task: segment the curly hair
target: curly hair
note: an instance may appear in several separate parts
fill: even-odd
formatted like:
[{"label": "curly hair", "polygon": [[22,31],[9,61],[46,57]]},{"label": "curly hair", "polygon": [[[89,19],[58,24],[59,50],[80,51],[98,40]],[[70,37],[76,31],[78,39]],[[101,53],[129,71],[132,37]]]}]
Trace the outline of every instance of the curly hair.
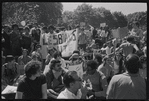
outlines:
[{"label": "curly hair", "polygon": [[38,61],[31,61],[27,63],[24,67],[26,77],[29,77],[27,78],[31,77],[31,76],[36,74],[37,72],[41,67],[41,63]]}]

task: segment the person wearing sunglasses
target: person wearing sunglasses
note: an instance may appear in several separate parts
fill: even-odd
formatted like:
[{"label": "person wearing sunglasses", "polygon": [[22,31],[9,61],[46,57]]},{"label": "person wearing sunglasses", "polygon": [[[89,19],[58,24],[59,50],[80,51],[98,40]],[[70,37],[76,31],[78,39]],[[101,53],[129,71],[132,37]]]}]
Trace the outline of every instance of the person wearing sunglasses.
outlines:
[{"label": "person wearing sunglasses", "polygon": [[25,73],[24,77],[20,81],[18,85],[16,94],[15,99],[47,99],[47,85],[45,76],[41,73],[41,63],[38,61],[31,61],[27,63],[24,68],[25,69]]},{"label": "person wearing sunglasses", "polygon": [[47,89],[48,99],[56,99],[59,93],[63,90],[64,90],[64,86],[62,82],[62,78],[65,73],[65,71],[61,68],[61,64],[59,60],[52,60],[50,64],[49,69],[47,69],[44,73],[45,77],[46,76],[47,83],[47,87],[48,91]]},{"label": "person wearing sunglasses", "polygon": [[87,95],[86,97],[88,91],[86,85],[84,84],[83,86],[81,78],[78,76],[76,71],[69,71],[64,75],[63,82],[65,86],[66,87],[64,91],[63,91],[58,95],[57,99],[86,99]]}]

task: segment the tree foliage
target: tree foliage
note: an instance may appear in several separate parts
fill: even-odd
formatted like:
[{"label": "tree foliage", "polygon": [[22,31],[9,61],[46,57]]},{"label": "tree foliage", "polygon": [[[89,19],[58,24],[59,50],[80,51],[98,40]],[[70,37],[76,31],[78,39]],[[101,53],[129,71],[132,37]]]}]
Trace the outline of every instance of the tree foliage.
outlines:
[{"label": "tree foliage", "polygon": [[140,23],[140,27],[143,28],[145,28],[146,31],[147,23],[147,11],[145,12],[137,12],[130,14],[127,15],[127,19],[129,23],[128,23],[131,27],[132,22],[136,21]]},{"label": "tree foliage", "polygon": [[2,5],[2,23],[5,24],[10,24],[15,23],[20,24],[21,21],[24,20],[28,23],[32,23],[36,22],[40,24],[41,23],[45,23],[47,25],[51,24],[55,24],[57,23],[57,19],[61,17],[63,8],[63,5],[61,3],[53,2],[55,3],[45,2],[42,3],[38,2],[3,2]]},{"label": "tree foliage", "polygon": [[146,25],[146,22],[147,12],[143,12],[130,14],[126,16],[127,15],[125,15],[121,12],[115,12],[111,13],[111,11],[106,9],[103,7],[93,8],[92,5],[90,5],[83,3],[85,4],[83,4],[79,6],[73,11],[69,12],[71,11],[66,11],[62,14],[63,22],[64,23],[67,25],[68,25],[72,24],[70,25],[79,24],[81,22],[86,22],[84,23],[89,24],[95,27],[100,27],[100,23],[105,23],[111,28],[125,27],[125,26],[129,25],[129,23],[135,20],[139,21],[141,25]]}]

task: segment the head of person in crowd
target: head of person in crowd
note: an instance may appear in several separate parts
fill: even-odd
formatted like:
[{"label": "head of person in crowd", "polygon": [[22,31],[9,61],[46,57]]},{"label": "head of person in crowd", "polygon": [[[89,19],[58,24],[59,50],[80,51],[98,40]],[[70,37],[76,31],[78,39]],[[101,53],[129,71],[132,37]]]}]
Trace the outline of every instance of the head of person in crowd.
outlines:
[{"label": "head of person in crowd", "polygon": [[19,27],[19,32],[21,35],[25,32],[23,28],[21,27]]},{"label": "head of person in crowd", "polygon": [[84,34],[84,28],[80,28],[80,33],[83,34]]},{"label": "head of person in crowd", "polygon": [[40,53],[41,51],[41,45],[37,44],[35,48],[35,52],[36,51]]},{"label": "head of person in crowd", "polygon": [[81,63],[81,59],[82,60],[80,55],[79,55],[76,53],[74,53],[69,59],[72,63],[73,64],[77,64]]},{"label": "head of person in crowd", "polygon": [[132,23],[132,27],[135,29],[138,29],[140,26],[139,22],[136,21]]},{"label": "head of person in crowd", "polygon": [[115,56],[115,60],[120,60],[123,56],[122,52],[116,52]]},{"label": "head of person in crowd", "polygon": [[39,36],[41,33],[41,31],[38,27],[36,31]]},{"label": "head of person in crowd", "polygon": [[82,80],[81,79],[78,75],[76,71],[69,71],[64,75],[63,80],[63,82],[66,88],[73,93],[77,93],[77,91],[81,88],[82,84]]},{"label": "head of person in crowd", "polygon": [[128,36],[126,40],[128,41],[126,42],[133,43],[134,43],[135,40],[133,36]]},{"label": "head of person in crowd", "polygon": [[108,47],[112,47],[112,41],[109,41],[106,43]]},{"label": "head of person in crowd", "polygon": [[4,27],[3,25],[4,33],[5,31],[7,35],[8,34],[10,33],[10,27],[6,25]]},{"label": "head of person in crowd", "polygon": [[30,31],[29,27],[26,26],[24,29],[25,31],[25,35],[29,35]]},{"label": "head of person in crowd", "polygon": [[62,52],[56,51],[55,51],[53,55],[54,59],[59,60],[60,60],[62,56],[61,53]]},{"label": "head of person in crowd", "polygon": [[98,54],[96,54],[94,60],[97,62],[98,66],[102,64],[102,55]]},{"label": "head of person in crowd", "polygon": [[52,25],[49,25],[48,28],[48,33],[49,31],[52,35],[53,33],[55,29],[56,28]]},{"label": "head of person in crowd", "polygon": [[14,56],[10,55],[7,55],[6,58],[6,63],[9,63],[11,66],[15,61],[15,60]]},{"label": "head of person in crowd", "polygon": [[143,56],[140,57],[140,62],[142,66],[140,67],[143,68],[147,68],[147,57]]},{"label": "head of person in crowd", "polygon": [[22,49],[22,53],[23,57],[26,57],[28,54],[28,50],[26,49]]},{"label": "head of person in crowd", "polygon": [[19,33],[19,28],[17,24],[13,24],[12,27],[13,32],[18,33]]},{"label": "head of person in crowd", "polygon": [[87,69],[86,73],[90,75],[93,75],[97,69],[98,67],[98,63],[94,60],[90,60],[86,63]]},{"label": "head of person in crowd", "polygon": [[34,23],[33,26],[34,28],[38,28],[38,23]]},{"label": "head of person in crowd", "polygon": [[39,54],[35,53],[37,52],[32,52],[31,57],[32,60],[34,61],[38,61]]},{"label": "head of person in crowd", "polygon": [[45,26],[43,27],[42,28],[43,33],[47,33],[47,27]]},{"label": "head of person in crowd", "polygon": [[48,50],[48,54],[50,54],[53,58],[53,55],[55,51],[53,49],[49,49],[51,50]]},{"label": "head of person in crowd", "polygon": [[41,63],[38,61],[31,61],[29,62],[24,66],[25,74],[27,78],[35,78],[40,76],[41,74]]},{"label": "head of person in crowd", "polygon": [[102,60],[103,62],[104,67],[106,64],[111,64],[112,60],[110,56],[108,55],[106,55]]},{"label": "head of person in crowd", "polygon": [[126,58],[124,62],[124,66],[128,72],[128,73],[133,74],[137,74],[139,72],[139,68],[141,68],[141,63],[139,57],[135,54],[129,54]]},{"label": "head of person in crowd", "polygon": [[58,72],[62,71],[61,64],[62,63],[58,60],[52,60],[50,66],[49,65],[50,70],[53,70]]},{"label": "head of person in crowd", "polygon": [[32,29],[33,27],[33,25],[31,24],[26,25],[30,28],[28,29]]}]

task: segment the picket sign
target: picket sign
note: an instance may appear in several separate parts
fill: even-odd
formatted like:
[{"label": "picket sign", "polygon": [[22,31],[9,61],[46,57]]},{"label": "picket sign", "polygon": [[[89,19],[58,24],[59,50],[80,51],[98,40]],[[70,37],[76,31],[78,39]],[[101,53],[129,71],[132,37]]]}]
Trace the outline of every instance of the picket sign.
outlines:
[{"label": "picket sign", "polygon": [[83,70],[82,63],[81,64],[75,65],[70,65],[68,69],[70,71],[76,71],[79,77],[82,78],[83,74]]},{"label": "picket sign", "polygon": [[121,39],[127,36],[129,31],[127,27],[122,27],[124,28],[120,28],[113,30],[112,29],[112,34],[114,38],[118,38]]}]

